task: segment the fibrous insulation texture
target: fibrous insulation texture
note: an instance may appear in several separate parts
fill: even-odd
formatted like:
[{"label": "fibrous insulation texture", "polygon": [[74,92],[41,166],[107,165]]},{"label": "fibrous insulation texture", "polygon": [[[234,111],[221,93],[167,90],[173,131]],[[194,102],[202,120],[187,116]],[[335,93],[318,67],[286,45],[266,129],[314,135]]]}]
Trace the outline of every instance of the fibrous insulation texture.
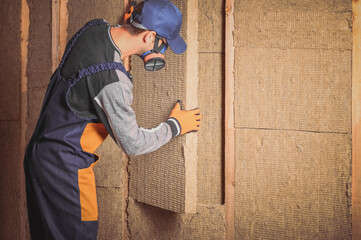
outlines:
[{"label": "fibrous insulation texture", "polygon": [[235,56],[235,116],[236,138],[235,160],[236,164],[235,195],[235,222],[237,239],[351,239],[350,197],[351,151],[351,22],[351,1],[243,1],[235,1],[235,30],[234,34]]}]

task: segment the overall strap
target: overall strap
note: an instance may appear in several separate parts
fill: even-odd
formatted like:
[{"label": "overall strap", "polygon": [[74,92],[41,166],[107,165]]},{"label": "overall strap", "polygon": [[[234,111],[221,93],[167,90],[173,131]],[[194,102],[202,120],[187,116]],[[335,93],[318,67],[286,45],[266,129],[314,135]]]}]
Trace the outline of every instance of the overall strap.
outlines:
[{"label": "overall strap", "polygon": [[89,112],[85,113],[88,115],[84,116],[81,116],[73,110],[70,103],[68,99],[68,96],[72,87],[80,80],[84,78],[95,74],[100,72],[114,70],[119,70],[124,73],[127,74],[125,68],[121,62],[102,62],[104,63],[99,63],[91,65],[82,69],[81,69],[71,76],[67,81],[69,87],[66,96],[66,101],[69,108],[72,112],[80,118],[84,120],[89,120],[97,118],[96,115],[93,114]]},{"label": "overall strap", "polygon": [[78,72],[74,74],[67,80],[71,88],[74,84],[75,84],[81,79],[88,76],[104,71],[115,70],[117,69],[123,72],[130,78],[130,77],[126,71],[125,68],[122,63],[118,62],[106,62],[102,63],[98,63],[84,68],[79,70]]},{"label": "overall strap", "polygon": [[105,20],[101,19],[96,19],[98,20],[94,20],[87,23],[75,34],[74,35],[68,43],[63,55],[63,56],[59,65],[59,75],[61,71],[65,61],[68,56],[69,53],[77,40],[88,28],[101,24],[105,24],[107,23]]}]

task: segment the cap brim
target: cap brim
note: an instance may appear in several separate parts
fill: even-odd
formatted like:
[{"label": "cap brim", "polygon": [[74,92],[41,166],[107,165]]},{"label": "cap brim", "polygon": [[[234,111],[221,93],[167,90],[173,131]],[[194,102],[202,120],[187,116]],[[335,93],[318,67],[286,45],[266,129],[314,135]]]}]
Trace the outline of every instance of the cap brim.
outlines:
[{"label": "cap brim", "polygon": [[170,47],[175,54],[181,54],[186,50],[187,46],[185,42],[182,37],[178,34],[178,36],[174,39],[166,39]]}]

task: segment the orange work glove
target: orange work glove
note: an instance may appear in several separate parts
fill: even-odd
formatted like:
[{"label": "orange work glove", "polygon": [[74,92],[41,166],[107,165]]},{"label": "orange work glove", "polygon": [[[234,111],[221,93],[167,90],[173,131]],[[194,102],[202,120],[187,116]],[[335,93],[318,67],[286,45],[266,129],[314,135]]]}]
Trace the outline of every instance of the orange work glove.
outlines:
[{"label": "orange work glove", "polygon": [[199,108],[192,110],[182,110],[182,104],[180,100],[178,100],[167,122],[174,122],[177,130],[175,136],[182,135],[191,132],[197,132],[199,129],[201,124],[201,120],[202,116],[201,117]]}]

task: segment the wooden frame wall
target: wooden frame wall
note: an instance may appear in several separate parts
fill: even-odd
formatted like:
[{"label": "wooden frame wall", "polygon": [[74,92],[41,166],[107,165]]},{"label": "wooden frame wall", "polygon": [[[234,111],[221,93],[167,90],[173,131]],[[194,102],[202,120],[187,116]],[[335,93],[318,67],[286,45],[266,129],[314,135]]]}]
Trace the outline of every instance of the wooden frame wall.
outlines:
[{"label": "wooden frame wall", "polygon": [[[361,239],[361,146],[361,68],[361,2],[357,0],[353,0],[352,4],[353,14],[353,43],[352,66],[352,184],[352,233],[353,239]],[[226,18],[225,43],[225,127],[225,196],[226,218],[226,239],[235,239],[234,213],[234,112],[234,50],[233,41],[234,19],[233,11],[234,7],[234,0],[226,0],[225,8]],[[52,0],[52,69],[57,66],[60,59],[60,53],[64,51],[67,38],[67,29],[68,21],[67,4],[68,0]],[[22,106],[22,140],[21,145],[24,152],[25,140],[25,134],[26,124],[24,110],[26,106],[26,99],[24,96],[27,91],[27,80],[26,73],[28,32],[29,24],[29,9],[25,0],[22,0],[22,21],[21,25],[22,31],[21,45],[22,61],[21,100]],[[129,1],[125,1],[125,10],[129,5]],[[27,219],[22,216],[22,223]],[[126,226],[123,234],[127,236],[126,231]],[[127,196],[127,190],[123,193]],[[24,236],[25,232],[20,236]]]},{"label": "wooden frame wall", "polygon": [[353,21],[353,39],[352,62],[352,239],[361,239],[361,2],[357,0],[352,1]]}]

